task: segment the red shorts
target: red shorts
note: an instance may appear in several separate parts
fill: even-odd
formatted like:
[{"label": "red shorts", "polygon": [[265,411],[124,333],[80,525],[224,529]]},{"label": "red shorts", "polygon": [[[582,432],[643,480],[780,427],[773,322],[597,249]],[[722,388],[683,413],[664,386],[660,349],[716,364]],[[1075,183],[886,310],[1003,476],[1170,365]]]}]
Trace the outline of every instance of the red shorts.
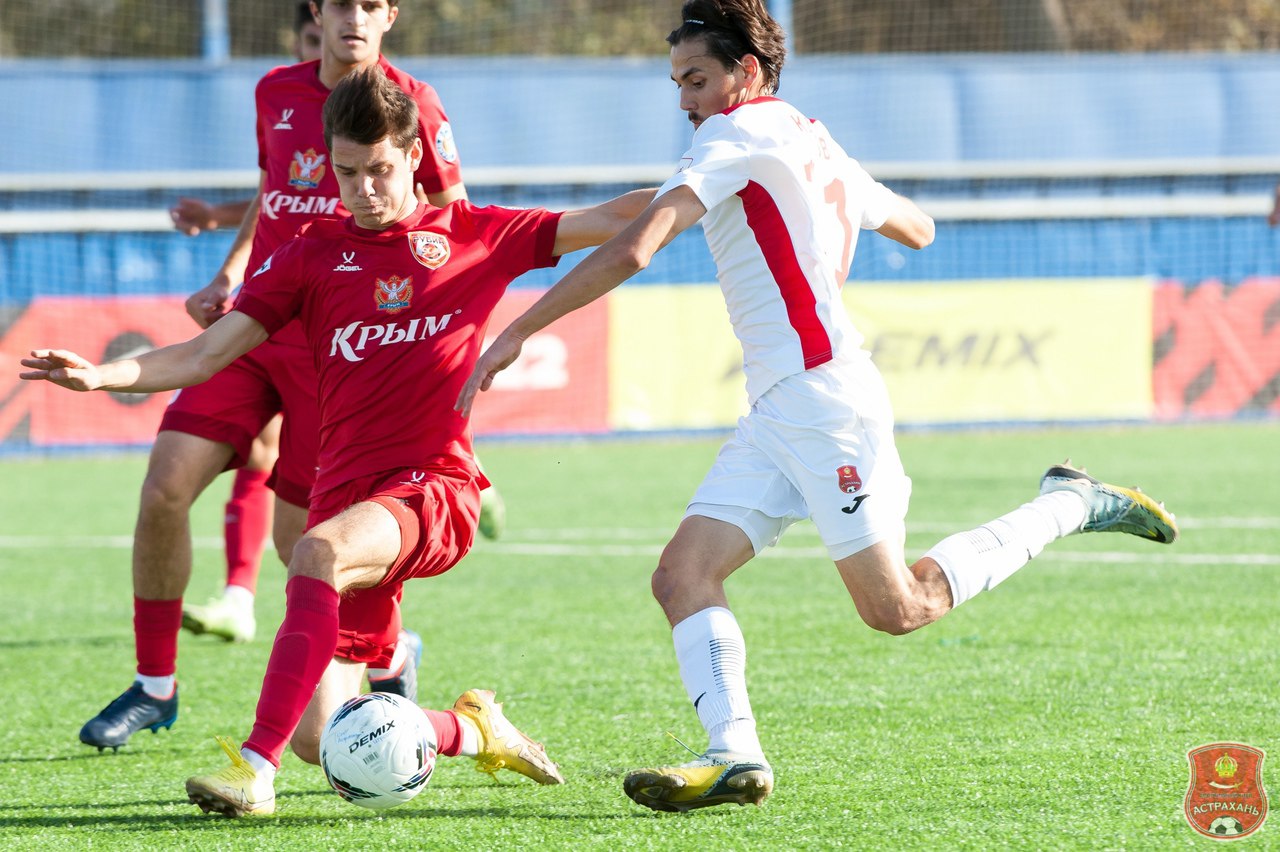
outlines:
[{"label": "red shorts", "polygon": [[164,415],[159,430],[177,431],[232,446],[234,455],[227,469],[242,467],[247,462],[252,442],[276,413],[283,412],[279,459],[268,483],[283,501],[307,507],[316,472],[320,421],[316,396],[317,376],[310,354],[306,349],[271,339],[227,366],[204,383],[185,389],[174,397]]},{"label": "red shorts", "polygon": [[390,510],[400,527],[400,551],[385,578],[376,587],[357,589],[342,596],[339,610],[339,639],[336,656],[377,667],[386,667],[391,659],[401,626],[399,607],[404,580],[437,575],[450,569],[472,548],[480,510],[479,483],[462,471],[412,468],[373,474],[355,479],[313,497],[307,525],[311,528],[361,501],[376,502]]}]

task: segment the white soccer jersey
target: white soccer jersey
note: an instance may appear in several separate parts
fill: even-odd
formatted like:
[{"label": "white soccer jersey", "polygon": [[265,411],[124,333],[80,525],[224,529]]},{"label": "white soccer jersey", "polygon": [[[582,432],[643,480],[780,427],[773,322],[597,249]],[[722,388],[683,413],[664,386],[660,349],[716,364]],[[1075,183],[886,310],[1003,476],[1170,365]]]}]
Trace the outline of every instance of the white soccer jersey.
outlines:
[{"label": "white soccer jersey", "polygon": [[692,189],[708,211],[702,221],[735,334],[743,346],[747,393],[752,404],[780,379],[832,360],[859,347],[863,340],[841,303],[840,288],[847,276],[859,230],[881,227],[892,211],[893,193],[875,180],[835,142],[823,125],[776,98],[763,97],[711,117],[699,127],[677,173],[660,188],[659,195],[682,185]]}]

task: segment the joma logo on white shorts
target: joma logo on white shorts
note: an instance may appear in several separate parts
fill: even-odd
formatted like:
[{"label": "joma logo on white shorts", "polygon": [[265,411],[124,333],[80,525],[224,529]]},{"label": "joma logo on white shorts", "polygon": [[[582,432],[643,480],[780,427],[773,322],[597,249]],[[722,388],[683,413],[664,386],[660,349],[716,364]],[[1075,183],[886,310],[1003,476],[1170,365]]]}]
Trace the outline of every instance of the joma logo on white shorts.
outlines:
[{"label": "joma logo on white shorts", "polygon": [[363,325],[358,321],[334,330],[329,357],[334,357],[340,353],[347,361],[356,362],[363,360],[363,356],[358,353],[373,345],[383,346],[427,339],[444,330],[447,326],[453,314],[413,319],[402,329],[396,321],[380,325]]},{"label": "joma logo on white shorts", "polygon": [[339,199],[335,197],[330,198],[308,195],[290,195],[277,190],[267,193],[261,200],[261,211],[268,219],[277,220],[281,213],[304,214],[311,216],[330,216],[334,215]]}]

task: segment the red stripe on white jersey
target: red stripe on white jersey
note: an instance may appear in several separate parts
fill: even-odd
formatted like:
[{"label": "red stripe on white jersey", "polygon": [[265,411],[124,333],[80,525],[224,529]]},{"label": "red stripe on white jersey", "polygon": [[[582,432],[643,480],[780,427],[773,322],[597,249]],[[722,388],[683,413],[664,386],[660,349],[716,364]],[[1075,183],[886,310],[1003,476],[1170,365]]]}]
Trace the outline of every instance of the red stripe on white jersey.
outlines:
[{"label": "red stripe on white jersey", "polygon": [[782,297],[790,324],[798,336],[806,370],[831,361],[833,348],[830,337],[817,312],[815,295],[799,264],[789,232],[775,201],[761,185],[749,180],[747,185],[736,194],[742,199],[746,219]]}]

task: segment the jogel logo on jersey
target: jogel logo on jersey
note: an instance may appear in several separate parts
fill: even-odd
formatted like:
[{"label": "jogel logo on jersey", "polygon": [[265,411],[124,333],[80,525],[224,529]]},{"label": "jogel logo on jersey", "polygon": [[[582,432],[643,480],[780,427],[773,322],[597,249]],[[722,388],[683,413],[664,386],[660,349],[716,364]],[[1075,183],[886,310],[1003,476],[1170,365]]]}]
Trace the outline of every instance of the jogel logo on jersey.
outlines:
[{"label": "jogel logo on jersey", "polygon": [[424,231],[414,231],[407,234],[413,255],[418,262],[430,269],[438,269],[446,263],[450,256],[450,248],[447,238],[440,234]]},{"label": "jogel logo on jersey", "polygon": [[289,168],[289,185],[301,189],[314,189],[318,187],[325,174],[326,169],[323,164],[326,158],[325,154],[318,154],[312,147],[305,152],[294,152],[294,159]]},{"label": "jogel logo on jersey", "polygon": [[1214,743],[1192,749],[1187,753],[1190,764],[1190,785],[1184,800],[1184,814],[1191,827],[1200,834],[1215,839],[1228,840],[1245,838],[1261,827],[1268,813],[1268,799],[1262,781],[1262,764],[1266,754],[1260,749],[1240,743]]},{"label": "jogel logo on jersey", "polygon": [[378,310],[393,314],[409,308],[413,294],[412,277],[402,279],[397,276],[392,276],[387,280],[377,279],[375,285],[375,299]]},{"label": "jogel logo on jersey", "polygon": [[845,465],[837,469],[838,485],[842,492],[851,494],[857,492],[862,486],[862,481],[855,466],[849,465]]}]

